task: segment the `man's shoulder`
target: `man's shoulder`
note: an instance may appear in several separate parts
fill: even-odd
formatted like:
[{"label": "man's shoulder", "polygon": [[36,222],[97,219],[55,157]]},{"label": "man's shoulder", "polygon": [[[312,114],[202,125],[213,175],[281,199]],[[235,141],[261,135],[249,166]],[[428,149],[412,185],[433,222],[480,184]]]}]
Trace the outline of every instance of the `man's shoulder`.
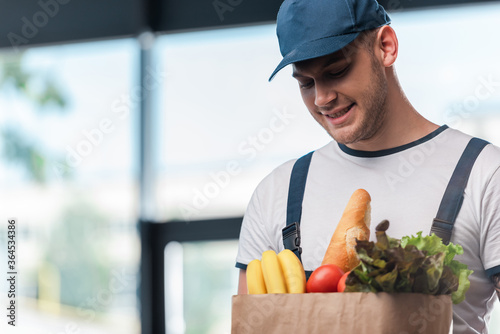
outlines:
[{"label": "man's shoulder", "polygon": [[[280,187],[284,186],[288,187],[289,182],[293,167],[299,158],[306,155],[309,153],[304,153],[302,156],[288,160],[274,168],[267,176],[265,176],[258,186],[258,189],[269,189],[269,187]],[[320,148],[314,151],[313,156],[311,160],[311,165],[317,163],[322,163],[317,161],[322,159],[326,156],[333,154],[332,146],[335,142],[332,141]]]},{"label": "man's shoulder", "polygon": [[[482,184],[489,181],[500,169],[500,147],[486,140],[489,143],[482,149],[474,163],[473,170],[471,176],[471,180],[477,180]],[[457,153],[462,154],[466,146],[469,142],[474,137],[461,131],[454,129],[449,129],[449,139],[445,145],[448,145],[447,149],[451,150],[456,149],[457,145],[461,148]],[[480,139],[485,140],[484,138],[476,137]],[[455,148],[451,148],[454,144]]]},{"label": "man's shoulder", "polygon": [[474,136],[457,129],[449,127],[451,128],[447,128],[445,132],[443,132],[443,137],[439,142],[444,144],[448,144],[451,146],[456,146],[462,144],[465,146],[472,138],[476,138],[487,141],[488,145],[485,147],[485,151],[488,151],[494,155],[498,155],[498,158],[500,158],[500,148],[495,144],[490,142],[486,139],[478,136]]},{"label": "man's shoulder", "polygon": [[[500,147],[495,144],[490,142],[486,139],[480,137],[476,137],[468,134],[456,129],[451,128],[447,130],[449,130],[450,138],[450,144],[457,140],[465,141],[468,143],[473,137],[478,138],[487,141],[488,145],[484,148],[480,156],[485,157],[489,159],[493,159],[495,161],[500,161]],[[493,160],[488,160],[491,161]]]}]

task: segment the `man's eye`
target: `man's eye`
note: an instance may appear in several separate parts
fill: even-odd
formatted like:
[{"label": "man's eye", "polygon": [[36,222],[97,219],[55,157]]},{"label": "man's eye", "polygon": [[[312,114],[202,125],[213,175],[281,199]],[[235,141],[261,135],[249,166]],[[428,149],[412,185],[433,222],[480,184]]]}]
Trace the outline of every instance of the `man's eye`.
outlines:
[{"label": "man's eye", "polygon": [[304,89],[312,87],[314,83],[314,81],[310,80],[312,81],[303,82],[299,82],[299,88]]},{"label": "man's eye", "polygon": [[346,67],[339,71],[330,73],[330,76],[333,77],[339,77],[346,73],[349,68],[349,66],[346,66]]}]

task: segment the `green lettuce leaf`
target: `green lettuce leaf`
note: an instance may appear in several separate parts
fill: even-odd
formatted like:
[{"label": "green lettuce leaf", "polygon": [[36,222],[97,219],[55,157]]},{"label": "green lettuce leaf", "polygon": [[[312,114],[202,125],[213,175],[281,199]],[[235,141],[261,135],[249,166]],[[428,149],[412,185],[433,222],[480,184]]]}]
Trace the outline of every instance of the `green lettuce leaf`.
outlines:
[{"label": "green lettuce leaf", "polygon": [[451,291],[453,303],[457,304],[461,302],[465,299],[465,294],[470,286],[469,276],[473,271],[468,269],[466,265],[455,260],[454,259],[455,255],[459,255],[463,254],[463,250],[462,246],[451,243],[444,245],[439,237],[434,234],[434,233],[429,236],[422,236],[422,232],[418,232],[416,236],[409,236],[401,238],[401,245],[414,245],[419,249],[428,253],[426,254],[433,255],[439,253],[444,253],[444,266],[448,267],[452,270],[452,274],[449,273],[443,280],[441,288],[438,290],[444,290],[443,285],[447,286],[447,291]]},{"label": "green lettuce leaf", "polygon": [[444,245],[439,237],[434,234],[427,236],[422,236],[422,232],[418,232],[416,236],[405,236],[400,240],[389,237],[386,232],[389,227],[389,222],[385,220],[376,227],[376,242],[362,241],[357,241],[356,249],[360,262],[347,278],[345,292],[412,292],[436,295],[445,294],[451,294],[453,303],[457,304],[464,300],[466,292],[470,286],[469,275],[473,272],[466,265],[453,259],[455,255],[463,254],[463,248],[459,245],[452,244]]},{"label": "green lettuce leaf", "polygon": [[454,276],[458,278],[458,286],[456,290],[452,292],[452,300],[455,305],[461,302],[465,299],[465,294],[468,290],[470,286],[469,275],[473,273],[473,270],[469,270],[466,265],[455,260],[451,260],[448,266],[453,272]]}]

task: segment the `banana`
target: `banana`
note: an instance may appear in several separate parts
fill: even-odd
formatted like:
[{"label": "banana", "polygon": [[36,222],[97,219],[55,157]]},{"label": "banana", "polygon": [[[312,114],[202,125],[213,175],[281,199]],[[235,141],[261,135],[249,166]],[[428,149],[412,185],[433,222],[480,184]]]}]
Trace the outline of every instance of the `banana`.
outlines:
[{"label": "banana", "polygon": [[262,266],[262,270],[266,287],[268,293],[287,293],[285,278],[279,262],[277,254],[273,250],[269,250],[262,253],[262,258],[261,262]]},{"label": "banana", "polygon": [[261,263],[260,259],[253,259],[247,266],[246,273],[248,293],[251,294],[266,294],[267,292],[262,270]]},{"label": "banana", "polygon": [[289,293],[306,293],[306,278],[304,269],[301,262],[298,258],[290,249],[285,249],[278,254],[278,258],[284,275],[287,291]]}]

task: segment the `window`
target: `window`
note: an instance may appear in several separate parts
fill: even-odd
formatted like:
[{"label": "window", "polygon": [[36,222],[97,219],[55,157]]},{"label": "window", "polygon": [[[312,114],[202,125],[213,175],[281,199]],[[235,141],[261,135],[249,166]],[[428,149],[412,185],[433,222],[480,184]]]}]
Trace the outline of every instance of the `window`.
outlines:
[{"label": "window", "polygon": [[[62,333],[76,331],[98,333],[139,333],[139,319],[136,296],[140,244],[136,231],[137,213],[137,147],[137,114],[133,99],[128,98],[134,82],[133,69],[136,62],[137,46],[134,40],[110,41],[34,48],[19,54],[5,52],[0,55],[2,85],[0,94],[1,136],[0,176],[2,209],[1,250],[6,249],[5,229],[8,218],[17,218],[18,275],[17,280],[18,328],[26,333]],[[6,291],[6,282],[2,279],[1,290]]]},{"label": "window", "polygon": [[227,263],[233,264],[237,241],[214,241],[212,242],[187,242],[183,243],[171,242],[165,247],[165,264],[166,276],[165,283],[166,323],[167,333],[177,334],[220,333],[230,333],[231,296],[237,291],[238,271]]}]

